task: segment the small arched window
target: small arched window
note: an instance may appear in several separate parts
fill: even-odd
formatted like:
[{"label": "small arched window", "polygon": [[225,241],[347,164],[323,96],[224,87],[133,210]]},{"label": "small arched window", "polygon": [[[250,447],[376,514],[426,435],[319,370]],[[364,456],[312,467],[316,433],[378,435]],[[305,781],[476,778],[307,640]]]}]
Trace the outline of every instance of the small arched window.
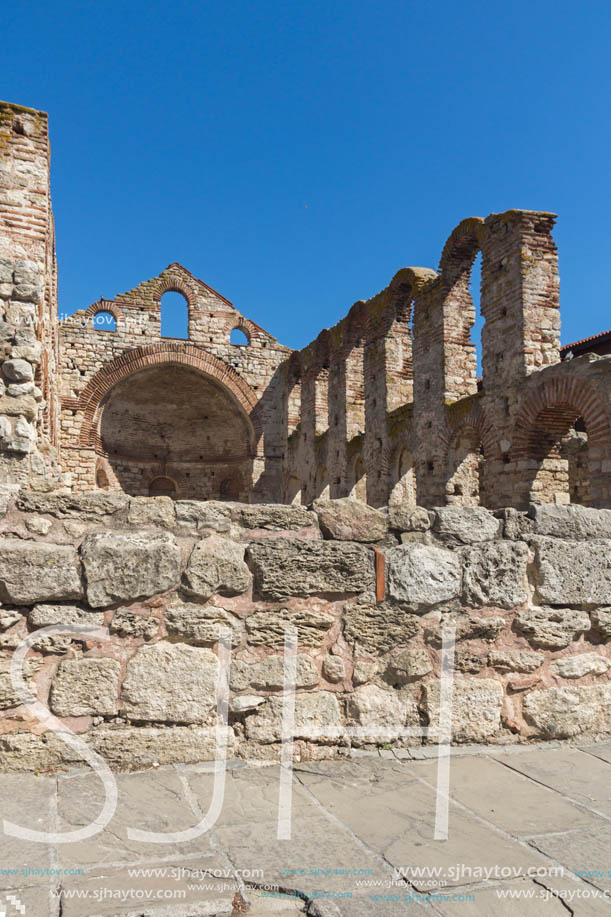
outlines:
[{"label": "small arched window", "polygon": [[149,496],[168,496],[174,498],[177,496],[177,490],[175,482],[171,478],[160,476],[151,481],[149,488]]},{"label": "small arched window", "polygon": [[244,330],[238,327],[237,327],[232,330],[230,337],[230,343],[235,346],[245,347],[249,345],[250,342],[248,337]]},{"label": "small arched window", "polygon": [[93,322],[93,328],[97,331],[109,331],[116,332],[116,320],[110,311],[99,311],[94,315]]},{"label": "small arched window", "polygon": [[178,292],[172,291],[165,292],[161,299],[161,336],[170,338],[185,339],[189,339],[189,314],[188,303],[184,295]]}]

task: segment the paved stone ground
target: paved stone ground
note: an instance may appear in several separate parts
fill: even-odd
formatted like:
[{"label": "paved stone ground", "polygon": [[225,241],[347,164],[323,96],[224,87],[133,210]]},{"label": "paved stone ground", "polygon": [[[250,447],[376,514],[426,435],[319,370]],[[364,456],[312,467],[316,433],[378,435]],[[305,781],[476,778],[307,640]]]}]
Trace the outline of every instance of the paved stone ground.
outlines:
[{"label": "paved stone ground", "polygon": [[[210,804],[215,776],[212,765],[170,767],[117,776],[119,802],[113,819],[101,833],[76,843],[47,845],[0,835],[0,914],[30,917],[187,917],[203,915],[309,915],[313,917],[416,915],[589,915],[611,913],[611,742],[580,746],[554,744],[506,749],[458,749],[452,754],[448,841],[434,841],[437,766],[435,749],[415,749],[401,758],[389,751],[338,761],[295,764],[291,840],[277,840],[279,767],[229,762],[224,805],[213,830],[187,842],[153,844],[127,839],[127,827],[163,832],[184,830],[200,821]],[[2,817],[31,829],[64,832],[89,824],[100,813],[104,797],[100,779],[92,772],[76,771],[51,775],[1,775]],[[17,897],[26,911],[20,911],[8,895]],[[63,873],[40,875],[45,868]],[[16,875],[28,867],[39,872]]]}]

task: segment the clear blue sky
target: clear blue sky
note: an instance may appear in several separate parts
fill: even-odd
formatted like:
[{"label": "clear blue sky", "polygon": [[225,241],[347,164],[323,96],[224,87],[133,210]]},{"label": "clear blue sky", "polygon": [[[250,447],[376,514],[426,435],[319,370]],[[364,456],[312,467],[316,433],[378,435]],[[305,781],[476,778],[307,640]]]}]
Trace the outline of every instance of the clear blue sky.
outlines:
[{"label": "clear blue sky", "polygon": [[409,0],[289,3],[255,2],[61,2],[3,3],[1,98],[48,111],[51,117],[52,181],[60,274],[60,310],[69,312],[129,288],[178,260],[230,299],[241,310],[289,346],[300,347],[340,318],[355,300],[374,295],[402,265],[436,266],[446,237],[462,218],[517,207],[557,211],[564,343],[609,327],[610,84],[611,8],[606,2],[416,2]]}]

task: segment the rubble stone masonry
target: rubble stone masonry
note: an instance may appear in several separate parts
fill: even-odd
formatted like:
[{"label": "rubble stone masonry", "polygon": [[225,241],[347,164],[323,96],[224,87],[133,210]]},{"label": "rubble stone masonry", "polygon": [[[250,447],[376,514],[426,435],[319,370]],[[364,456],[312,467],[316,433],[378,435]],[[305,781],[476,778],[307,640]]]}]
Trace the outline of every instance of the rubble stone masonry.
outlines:
[{"label": "rubble stone masonry", "polygon": [[[5,503],[0,536],[0,769],[39,770],[77,762],[77,755],[22,706],[8,674],[12,653],[23,639],[52,624],[107,626],[111,638],[42,633],[24,661],[26,684],[37,698],[117,769],[213,759],[219,627],[231,627],[229,756],[278,760],[281,748],[284,629],[297,628],[295,735],[297,757],[303,760],[349,754],[351,748],[404,747],[436,743],[423,727],[435,727],[438,718],[442,629],[451,624],[456,636],[452,742],[504,744],[611,735],[611,573],[611,511],[573,506],[532,506],[527,513],[476,507],[410,508],[406,503],[380,511],[350,499],[316,501],[312,510],[296,506],[189,501],[108,494],[62,495],[23,491]],[[333,727],[331,735],[311,736],[311,727]],[[345,732],[355,725],[364,730],[356,737]]]}]

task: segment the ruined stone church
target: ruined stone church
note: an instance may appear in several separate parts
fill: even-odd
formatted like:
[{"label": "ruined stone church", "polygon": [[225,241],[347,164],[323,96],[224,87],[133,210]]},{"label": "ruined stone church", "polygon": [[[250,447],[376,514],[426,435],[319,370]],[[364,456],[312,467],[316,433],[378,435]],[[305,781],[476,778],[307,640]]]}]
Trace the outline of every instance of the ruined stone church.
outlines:
[{"label": "ruined stone church", "polygon": [[[438,268],[401,268],[377,296],[354,304],[343,319],[298,352],[283,345],[219,293],[176,262],[131,289],[94,302],[63,321],[58,321],[57,270],[49,175],[50,151],[46,113],[0,102],[0,448],[0,480],[3,486],[78,493],[100,490],[137,495],[169,495],[178,499],[223,499],[256,503],[310,503],[318,497],[353,497],[377,507],[401,501],[427,507],[450,504],[524,508],[530,503],[579,503],[600,507],[611,506],[611,357],[577,349],[562,360],[556,247],[552,237],[555,214],[520,210],[463,220],[447,239]],[[161,336],[162,299],[169,290],[183,295],[188,309],[188,340]],[[482,378],[478,379],[470,274],[481,252]],[[236,328],[243,334],[243,344],[231,342]]]}]

